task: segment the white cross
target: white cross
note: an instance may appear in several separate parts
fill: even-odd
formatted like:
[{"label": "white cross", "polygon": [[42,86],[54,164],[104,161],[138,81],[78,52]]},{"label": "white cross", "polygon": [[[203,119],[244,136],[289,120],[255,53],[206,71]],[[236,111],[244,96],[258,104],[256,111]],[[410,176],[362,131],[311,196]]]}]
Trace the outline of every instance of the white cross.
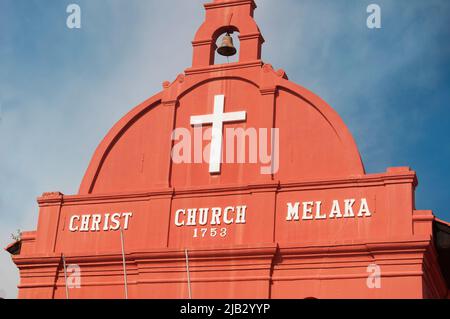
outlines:
[{"label": "white cross", "polygon": [[220,173],[222,156],[222,151],[223,137],[222,135],[224,123],[227,123],[241,121],[246,121],[246,112],[244,111],[240,112],[224,113],[224,107],[225,95],[216,95],[214,99],[214,112],[213,114],[197,116],[191,116],[191,126],[201,126],[204,124],[212,124],[212,132],[210,152],[209,171],[212,174]]}]

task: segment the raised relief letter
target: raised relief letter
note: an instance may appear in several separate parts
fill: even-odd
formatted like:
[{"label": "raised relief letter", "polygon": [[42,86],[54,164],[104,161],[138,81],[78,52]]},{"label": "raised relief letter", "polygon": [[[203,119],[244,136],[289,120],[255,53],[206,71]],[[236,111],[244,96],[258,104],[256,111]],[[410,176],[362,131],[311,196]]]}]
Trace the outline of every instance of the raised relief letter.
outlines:
[{"label": "raised relief letter", "polygon": [[303,205],[303,220],[313,220],[313,216],[312,214],[314,202],[304,202]]},{"label": "raised relief letter", "polygon": [[326,214],[321,214],[321,209],[322,203],[321,201],[317,201],[316,204],[316,215],[315,219],[318,220],[323,220],[327,218]]},{"label": "raised relief letter", "polygon": [[105,214],[105,219],[104,224],[103,231],[108,231],[109,229],[109,218],[110,214],[108,213]]},{"label": "raised relief letter", "polygon": [[111,219],[111,223],[115,225],[113,227],[111,224],[110,229],[115,231],[119,229],[120,227],[120,223],[119,219],[121,215],[120,213],[116,213],[112,215]]},{"label": "raised relief letter", "polygon": [[129,212],[130,213],[124,213],[123,215],[125,218],[124,224],[124,228],[122,229],[127,230],[128,228],[129,222],[129,218],[132,217],[133,213]]},{"label": "raised relief letter", "polygon": [[80,218],[78,215],[74,215],[70,218],[70,222],[69,227],[70,232],[74,232],[78,231],[78,226],[74,227],[74,221],[77,220],[78,220],[79,222]]},{"label": "raised relief letter", "polygon": [[80,232],[85,232],[89,231],[89,227],[90,215],[82,215],[81,217],[81,221]]},{"label": "raised relief letter", "polygon": [[186,226],[196,226],[196,223],[197,209],[188,209],[187,214],[187,222]]},{"label": "raised relief letter", "polygon": [[90,231],[100,231],[100,227],[99,227],[101,220],[102,216],[98,214],[94,214],[96,215],[92,215],[92,222]]},{"label": "raised relief letter", "polygon": [[209,209],[207,208],[202,208],[200,209],[199,210],[199,225],[203,226],[207,225],[208,221],[208,217]]},{"label": "raised relief letter", "polygon": [[220,219],[222,212],[221,208],[212,208],[212,214],[211,225],[219,225],[221,224]]},{"label": "raised relief letter", "polygon": [[224,217],[223,219],[225,224],[230,225],[232,224],[234,220],[233,218],[229,219],[228,215],[230,212],[234,212],[234,207],[227,207],[226,209],[225,207],[224,213]]},{"label": "raised relief letter", "polygon": [[370,211],[366,197],[361,200],[361,204],[360,209],[358,215],[358,217],[363,217],[363,216],[367,217],[371,217],[372,215],[372,213]]},{"label": "raised relief letter", "polygon": [[353,210],[353,206],[356,200],[354,199],[348,199],[344,201],[345,205],[345,209],[344,218],[351,218],[355,217]]},{"label": "raised relief letter", "polygon": [[288,209],[286,220],[289,221],[293,221],[291,220],[298,221],[299,219],[299,207],[300,203],[298,202],[297,201],[294,205],[291,203],[287,203]]},{"label": "raised relief letter", "polygon": [[236,208],[237,212],[236,215],[236,219],[235,223],[238,224],[245,224],[246,222],[246,212],[247,206],[237,206]]},{"label": "raised relief letter", "polygon": [[185,215],[186,213],[184,209],[179,209],[181,210],[177,210],[175,214],[175,225],[178,227],[184,226],[184,220],[182,221],[180,221],[180,216],[181,214]]},{"label": "raised relief letter", "polygon": [[340,209],[339,202],[338,200],[334,200],[333,203],[331,211],[329,217],[330,219],[335,218],[342,218],[342,214]]}]

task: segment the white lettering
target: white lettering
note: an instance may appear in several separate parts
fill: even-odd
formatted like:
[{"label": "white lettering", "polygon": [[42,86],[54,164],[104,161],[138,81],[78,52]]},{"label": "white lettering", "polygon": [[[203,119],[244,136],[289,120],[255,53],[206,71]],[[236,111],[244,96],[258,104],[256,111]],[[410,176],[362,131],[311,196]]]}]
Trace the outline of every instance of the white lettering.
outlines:
[{"label": "white lettering", "polygon": [[120,227],[120,223],[119,219],[121,215],[120,213],[116,213],[112,215],[111,219],[111,223],[115,225],[113,227],[111,224],[110,229],[111,230],[118,230]]},{"label": "white lettering", "polygon": [[128,213],[124,213],[123,216],[125,218],[124,225],[124,230],[127,230],[128,228],[129,222],[129,218],[132,217],[133,213],[129,212]]},{"label": "white lettering", "polygon": [[247,206],[238,206],[237,209],[236,220],[236,224],[245,224],[246,222],[246,212]]},{"label": "white lettering", "polygon": [[212,208],[212,218],[211,225],[219,225],[221,224],[220,219],[222,212],[221,208]]},{"label": "white lettering", "polygon": [[184,226],[184,221],[180,221],[180,214],[186,215],[186,211],[182,209],[179,210],[177,210],[175,214],[175,225],[178,227]]},{"label": "white lettering", "polygon": [[102,216],[97,214],[92,216],[91,231],[98,231],[100,230],[99,225],[102,218]]},{"label": "white lettering", "polygon": [[110,213],[100,214],[96,214],[72,215],[69,220],[69,232],[95,232],[117,230],[121,227],[126,231],[129,227],[131,218],[133,217],[133,213],[131,211],[126,213],[116,213],[111,215]]},{"label": "white lettering", "polygon": [[366,197],[361,200],[361,206],[358,215],[358,217],[363,217],[363,216],[367,217],[371,217],[372,215],[372,214],[369,209],[369,208]]},{"label": "white lettering", "polygon": [[200,215],[199,216],[199,225],[203,226],[207,225],[208,220],[208,216],[209,210],[208,208],[201,208],[199,211]]},{"label": "white lettering", "polygon": [[313,220],[313,216],[312,214],[313,210],[314,202],[304,202],[303,205],[303,220]]},{"label": "white lettering", "polygon": [[69,230],[72,232],[76,232],[78,230],[78,226],[74,227],[74,221],[77,220],[79,221],[80,219],[81,218],[77,215],[73,215],[70,219]]},{"label": "white lettering", "polygon": [[333,218],[342,218],[341,209],[340,211],[339,201],[334,199],[333,204],[329,217],[330,219]]},{"label": "white lettering", "polygon": [[232,224],[234,220],[233,218],[229,219],[228,214],[230,213],[228,212],[233,212],[233,214],[235,210],[234,207],[227,207],[226,209],[225,207],[224,214],[224,223],[228,225]]},{"label": "white lettering", "polygon": [[356,207],[357,199],[351,198],[339,201],[341,200],[332,200],[329,214],[322,213],[323,203],[322,201],[294,202],[287,202],[287,210],[286,221],[300,221],[299,210],[302,205],[302,213],[301,220],[324,220],[328,218],[331,219],[372,217],[372,212],[369,207],[369,204],[366,198],[359,199],[359,207]]},{"label": "white lettering", "polygon": [[89,231],[89,223],[91,215],[82,215],[81,217],[81,221],[80,232],[84,232]]},{"label": "white lettering", "polygon": [[196,223],[197,209],[188,209],[187,214],[188,218],[186,219],[188,220],[186,225],[189,226],[196,226]]},{"label": "white lettering", "polygon": [[110,214],[109,213],[105,214],[105,217],[103,231],[108,231],[109,227],[108,222],[109,224],[109,218]]},{"label": "white lettering", "polygon": [[325,214],[321,214],[321,209],[322,203],[321,201],[317,201],[316,204],[316,215],[315,219],[318,220],[326,219],[327,216]]},{"label": "white lettering", "polygon": [[356,200],[354,199],[348,199],[344,201],[345,205],[345,209],[344,218],[350,218],[355,217],[352,206],[353,206]]},{"label": "white lettering", "polygon": [[[225,224],[225,225],[240,224],[246,224],[247,206],[243,205],[244,206],[227,206],[224,208],[219,207],[209,208],[193,208],[176,210],[174,222],[177,227],[188,226],[205,226],[209,225],[213,226]],[[219,229],[213,228],[217,231]],[[205,227],[200,229],[206,229]],[[224,228],[226,232],[226,228]]]},{"label": "white lettering", "polygon": [[291,220],[298,221],[299,219],[299,208],[300,204],[301,203],[297,202],[293,205],[292,203],[287,203],[288,209],[287,217],[286,220],[289,221],[293,221]]}]

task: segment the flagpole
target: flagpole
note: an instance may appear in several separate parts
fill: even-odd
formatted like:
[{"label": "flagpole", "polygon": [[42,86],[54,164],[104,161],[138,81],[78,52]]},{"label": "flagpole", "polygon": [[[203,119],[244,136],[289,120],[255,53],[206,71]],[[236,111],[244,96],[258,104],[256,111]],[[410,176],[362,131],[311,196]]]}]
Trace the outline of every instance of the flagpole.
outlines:
[{"label": "flagpole", "polygon": [[62,254],[63,266],[64,270],[65,284],[66,299],[69,299],[69,294],[67,282],[67,276],[66,263],[64,254]]},{"label": "flagpole", "polygon": [[186,267],[187,274],[188,288],[188,293],[189,299],[192,299],[192,293],[191,284],[190,275],[189,264],[188,249],[185,249]]},{"label": "flagpole", "polygon": [[124,241],[123,230],[124,229],[120,228],[121,245],[122,251],[122,259],[123,265],[124,281],[125,299],[128,299],[128,291],[127,276],[126,265],[125,254]]}]

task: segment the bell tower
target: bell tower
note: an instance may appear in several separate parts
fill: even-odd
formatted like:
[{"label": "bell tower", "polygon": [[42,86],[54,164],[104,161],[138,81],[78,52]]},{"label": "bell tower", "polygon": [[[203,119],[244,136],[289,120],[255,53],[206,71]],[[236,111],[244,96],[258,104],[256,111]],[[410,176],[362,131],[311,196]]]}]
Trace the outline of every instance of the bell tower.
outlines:
[{"label": "bell tower", "polygon": [[193,47],[193,68],[200,68],[210,66],[214,64],[214,56],[217,48],[216,41],[221,34],[226,33],[239,32],[240,48],[240,55],[239,62],[252,62],[261,60],[261,49],[264,39],[253,17],[254,11],[257,7],[254,0],[215,0],[211,3],[205,4],[206,14],[205,21],[198,30],[192,43]]}]

